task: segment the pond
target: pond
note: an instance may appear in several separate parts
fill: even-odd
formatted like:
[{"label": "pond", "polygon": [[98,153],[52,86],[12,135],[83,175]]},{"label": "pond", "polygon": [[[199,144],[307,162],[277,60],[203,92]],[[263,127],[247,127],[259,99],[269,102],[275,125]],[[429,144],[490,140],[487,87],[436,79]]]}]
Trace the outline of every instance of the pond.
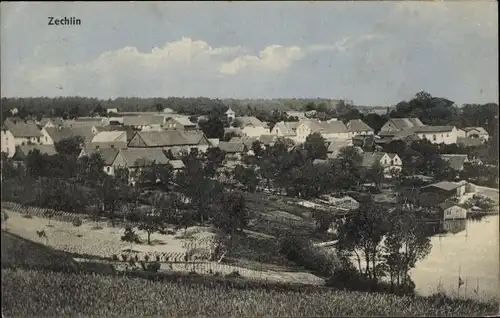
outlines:
[{"label": "pond", "polygon": [[[478,220],[456,221],[446,225],[448,233],[431,237],[432,249],[429,255],[417,264],[416,268],[411,271],[411,276],[416,285],[416,292],[421,295],[429,295],[437,292],[438,288],[451,296],[486,299],[498,298],[500,290],[499,269],[499,215],[491,215]],[[463,283],[458,289],[459,277]]]}]

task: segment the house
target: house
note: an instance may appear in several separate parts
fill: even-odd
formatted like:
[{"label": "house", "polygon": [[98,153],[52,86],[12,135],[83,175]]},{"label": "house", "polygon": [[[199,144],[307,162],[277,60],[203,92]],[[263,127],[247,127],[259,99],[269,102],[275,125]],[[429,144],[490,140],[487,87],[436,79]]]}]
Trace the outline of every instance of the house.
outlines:
[{"label": "house", "polygon": [[164,124],[165,120],[164,116],[154,115],[149,115],[143,114],[145,115],[131,116],[123,116],[123,125],[131,127],[136,130],[143,131],[141,130],[146,130],[161,129],[162,125]]},{"label": "house", "polygon": [[43,118],[38,122],[38,126],[41,128],[52,128],[62,126],[64,125],[64,120],[61,118]]},{"label": "house", "polygon": [[273,146],[278,140],[278,136],[267,134],[268,135],[263,135],[258,138],[258,140],[264,147],[265,148],[271,146]]},{"label": "house", "polygon": [[226,116],[229,121],[231,121],[235,119],[235,113],[229,106],[229,108],[225,113]]},{"label": "house", "polygon": [[233,162],[240,161],[243,157],[248,151],[248,147],[242,142],[220,142],[218,146],[219,148],[220,149],[226,153],[226,161],[231,165],[235,163]]},{"label": "house", "polygon": [[455,203],[451,201],[445,201],[437,206],[440,213],[442,217],[442,220],[455,220],[466,219],[467,217],[467,209],[463,208],[459,206]]},{"label": "house", "polygon": [[465,138],[458,137],[457,140],[457,144],[463,147],[479,147],[483,145],[484,144],[482,140],[477,138],[463,137]]},{"label": "house", "polygon": [[350,137],[351,138],[358,135],[373,135],[374,133],[374,129],[369,126],[364,122],[360,119],[353,119],[348,122],[346,126]]},{"label": "house", "polygon": [[376,148],[375,139],[373,135],[357,135],[353,137],[352,138],[352,145],[356,147],[360,147],[364,151],[374,151]]},{"label": "house", "polygon": [[363,152],[362,155],[362,161],[361,165],[366,168],[371,168],[375,163],[379,163],[383,168],[384,173],[386,177],[390,178],[393,173],[397,173],[401,172],[403,163],[401,159],[398,155],[394,153],[376,152]]},{"label": "house", "polygon": [[444,181],[439,182],[425,186],[420,189],[421,192],[430,192],[441,195],[447,198],[458,198],[462,196],[466,193],[467,189],[467,181],[454,182]]},{"label": "house", "polygon": [[296,117],[299,121],[302,120],[306,120],[307,118],[305,113],[304,112],[296,111],[286,111],[286,113],[288,116],[289,117]]},{"label": "house", "polygon": [[238,120],[240,123],[240,127],[242,131],[243,135],[250,137],[258,137],[265,134],[269,134],[269,130],[266,124],[265,124],[255,117],[238,117],[234,120]]},{"label": "house", "polygon": [[330,141],[335,139],[339,139],[348,140],[349,136],[347,129],[344,124],[340,121],[331,121],[323,122],[312,120],[308,120],[301,123],[297,128],[297,134],[295,140],[300,143],[305,142],[306,139],[310,134],[319,133],[327,140]]},{"label": "house", "polygon": [[274,135],[281,137],[289,137],[291,138],[296,136],[296,131],[298,127],[300,124],[300,122],[286,122],[282,121],[275,124],[271,131],[271,134]]},{"label": "house", "polygon": [[441,153],[440,158],[446,162],[447,162],[451,169],[458,172],[463,170],[464,168],[464,164],[472,162],[468,160],[468,155],[464,154],[442,154]]},{"label": "house", "polygon": [[197,124],[192,122],[191,122],[189,118],[185,116],[179,116],[177,117],[173,117],[167,118],[164,124],[164,128],[168,130],[193,130],[197,129]]},{"label": "house", "polygon": [[79,155],[79,158],[85,156],[89,156],[94,152],[104,149],[115,149],[117,150],[122,149],[126,149],[127,147],[127,143],[122,141],[117,141],[113,142],[91,142],[85,143],[82,147],[82,149]]},{"label": "house", "polygon": [[472,138],[476,138],[484,141],[488,141],[489,137],[489,135],[487,131],[484,128],[480,127],[467,127],[462,129],[464,132],[465,130],[465,137]]},{"label": "house", "polygon": [[218,138],[208,138],[209,141],[211,146],[213,147],[217,147],[220,141]]},{"label": "house", "polygon": [[91,141],[93,143],[117,142],[122,142],[126,144],[127,142],[127,135],[125,131],[101,131],[94,136]]},{"label": "house", "polygon": [[1,152],[6,154],[8,158],[12,158],[14,156],[16,149],[15,139],[11,132],[7,129],[4,127],[2,127],[1,132],[1,143],[0,141],[1,147]]},{"label": "house", "polygon": [[83,128],[83,127],[87,128],[97,126],[105,126],[109,124],[108,118],[104,117],[78,117],[78,118],[70,120],[66,120],[64,121],[64,125],[65,127],[76,128]]},{"label": "house", "polygon": [[118,114],[118,109],[116,108],[110,108],[106,109],[106,114]]},{"label": "house", "polygon": [[132,148],[161,148],[167,150],[176,147],[180,147],[188,151],[193,148],[197,148],[200,152],[205,152],[211,144],[202,131],[196,130],[189,131],[173,130],[167,130],[165,131],[141,131],[137,132],[129,143],[128,146]]},{"label": "house", "polygon": [[237,136],[243,136],[243,132],[241,128],[237,127],[227,127],[225,128],[224,129],[224,136],[232,135]]},{"label": "house", "polygon": [[72,128],[64,127],[58,126],[60,127],[47,128],[43,128],[42,132],[44,140],[44,144],[48,144],[50,145],[60,141],[66,139],[78,136],[82,137],[84,142],[91,142],[94,137],[94,135],[91,129],[87,127]]},{"label": "house", "polygon": [[465,130],[461,129],[462,128],[457,128],[457,138],[466,138],[466,134]]},{"label": "house", "polygon": [[419,118],[391,118],[381,127],[380,131],[381,133],[388,132],[393,132],[405,130],[407,129],[420,127],[425,126],[420,120]]},{"label": "house", "polygon": [[412,131],[421,138],[419,139],[426,139],[435,144],[442,144],[440,143],[449,144],[456,144],[457,142],[458,132],[455,126],[424,126],[416,128]]},{"label": "house", "polygon": [[12,158],[15,163],[16,166],[23,163],[26,158],[31,151],[37,150],[42,154],[43,154],[51,156],[57,154],[57,152],[54,146],[52,145],[21,145],[16,147],[16,149],[15,153]]},{"label": "house", "polygon": [[104,161],[104,172],[114,177],[117,169],[127,169],[129,173],[129,182],[134,184],[137,178],[137,173],[141,168],[152,164],[165,165],[169,163],[169,160],[164,153],[162,149],[157,148],[141,149],[137,149],[129,148],[125,149],[107,148],[94,148],[85,155],[90,156],[95,153],[100,154]]},{"label": "house", "polygon": [[[36,124],[32,121],[26,121],[8,118],[4,123],[4,128],[2,129],[2,152],[12,153],[12,146],[26,145],[31,144],[44,144],[44,136],[41,131]],[[3,150],[4,147],[3,144],[5,141],[7,144],[5,148],[6,151]]]},{"label": "house", "polygon": [[337,158],[338,155],[340,151],[340,149],[350,146],[351,144],[349,140],[335,140],[328,142],[327,155],[327,157],[332,159]]}]

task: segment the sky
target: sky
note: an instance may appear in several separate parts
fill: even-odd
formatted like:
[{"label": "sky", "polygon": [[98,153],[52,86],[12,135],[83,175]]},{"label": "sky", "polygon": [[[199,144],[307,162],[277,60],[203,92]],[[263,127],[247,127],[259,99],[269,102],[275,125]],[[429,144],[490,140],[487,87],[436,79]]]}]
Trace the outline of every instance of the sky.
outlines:
[{"label": "sky", "polygon": [[[497,1],[482,1],[400,2],[195,2],[113,2],[69,3],[59,2],[1,2],[1,97],[82,96],[103,98],[130,97],[157,97],[266,98],[326,98],[351,100],[358,105],[393,105],[402,100],[409,100],[418,91],[426,91],[434,96],[445,97],[459,104],[498,102],[498,28]],[[49,17],[74,17],[82,20],[79,26],[48,26]]]}]

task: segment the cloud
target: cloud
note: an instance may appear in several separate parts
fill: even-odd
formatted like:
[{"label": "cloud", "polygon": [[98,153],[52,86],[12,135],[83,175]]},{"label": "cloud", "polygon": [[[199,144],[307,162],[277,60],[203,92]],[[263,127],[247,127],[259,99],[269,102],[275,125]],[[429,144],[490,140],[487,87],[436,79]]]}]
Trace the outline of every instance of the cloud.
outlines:
[{"label": "cloud", "polygon": [[[17,67],[17,79],[22,78],[24,91],[39,92],[45,95],[50,92],[56,95],[63,93],[68,94],[117,96],[121,95],[146,96],[150,94],[164,95],[168,93],[177,95],[179,91],[190,95],[196,88],[189,87],[196,82],[223,80],[235,76],[248,76],[255,80],[266,77],[268,82],[273,75],[279,76],[288,70],[294,63],[308,56],[325,52],[345,52],[362,42],[370,41],[378,37],[373,35],[365,35],[357,38],[346,37],[333,44],[319,44],[302,47],[273,44],[264,48],[256,55],[250,54],[249,49],[239,46],[230,46],[212,47],[207,42],[184,37],[179,40],[167,43],[160,47],[154,47],[148,52],[141,52],[138,48],[130,46],[104,52],[92,60],[80,63],[56,65],[46,63],[35,66],[28,62]],[[33,58],[44,60],[39,50],[35,50]],[[7,88],[12,89],[15,83],[7,82]],[[63,86],[63,92],[56,87]]]}]

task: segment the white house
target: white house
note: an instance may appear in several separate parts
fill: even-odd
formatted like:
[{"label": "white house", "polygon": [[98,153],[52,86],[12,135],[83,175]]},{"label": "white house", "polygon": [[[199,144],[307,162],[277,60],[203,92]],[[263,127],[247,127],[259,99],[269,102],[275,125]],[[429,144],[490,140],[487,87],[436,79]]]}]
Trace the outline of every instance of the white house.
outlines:
[{"label": "white house", "polygon": [[442,143],[447,144],[457,144],[458,132],[455,126],[423,126],[417,128],[414,130],[415,134],[419,136],[421,140],[425,139],[429,140],[431,143],[438,144]]},{"label": "white house", "polygon": [[[9,119],[5,121],[3,130],[2,139],[2,145],[5,140],[9,144],[11,138],[15,139],[14,140],[14,146],[26,145],[33,144],[42,144],[44,136],[41,131],[35,123],[30,121],[14,120]],[[11,145],[7,144],[7,147],[11,148],[12,144]],[[10,133],[10,136],[7,132],[7,129]]]},{"label": "white house", "polygon": [[296,132],[296,136],[294,140],[299,143],[303,143],[310,134],[319,133],[328,141],[337,140],[344,140],[349,139],[349,135],[346,126],[340,121],[332,121],[322,122],[313,120],[309,120],[301,123],[297,128]]},{"label": "white house", "polygon": [[296,131],[298,127],[300,124],[300,122],[286,122],[282,121],[275,124],[271,131],[271,134],[280,137],[295,137],[296,135]]},{"label": "white house", "polygon": [[265,124],[255,117],[237,117],[236,120],[240,121],[241,125],[240,125],[242,132],[245,136],[252,137],[259,137],[266,134],[269,134],[269,129],[266,124]]},{"label": "white house", "polygon": [[225,113],[225,114],[227,117],[227,119],[231,121],[235,119],[235,113],[229,106],[229,108]]},{"label": "white house", "polygon": [[393,172],[399,173],[402,169],[403,164],[401,159],[398,155],[394,153],[376,152],[362,152],[362,166],[366,168],[370,168],[377,162],[383,167],[386,177],[390,177]]},{"label": "white house", "polygon": [[2,129],[1,132],[1,143],[0,141],[1,147],[1,151],[2,153],[6,153],[8,158],[12,158],[16,152],[16,148],[15,139],[11,132],[10,131],[6,129]]},{"label": "white house", "polygon": [[174,116],[176,117],[171,117],[166,119],[164,124],[164,128],[166,129],[173,130],[193,130],[197,129],[197,124],[192,122],[191,121],[188,116]]},{"label": "white house", "polygon": [[107,110],[106,108],[106,113],[109,114],[118,114],[118,109],[116,108],[108,108]]},{"label": "white house", "polygon": [[123,125],[131,127],[137,130],[160,130],[165,121],[165,117],[158,115],[159,116],[151,115],[141,115],[137,116],[123,116]]},{"label": "white house", "polygon": [[373,135],[374,133],[374,129],[369,126],[364,122],[360,119],[355,119],[349,121],[346,126],[349,134],[349,138],[351,138],[358,135]]}]

